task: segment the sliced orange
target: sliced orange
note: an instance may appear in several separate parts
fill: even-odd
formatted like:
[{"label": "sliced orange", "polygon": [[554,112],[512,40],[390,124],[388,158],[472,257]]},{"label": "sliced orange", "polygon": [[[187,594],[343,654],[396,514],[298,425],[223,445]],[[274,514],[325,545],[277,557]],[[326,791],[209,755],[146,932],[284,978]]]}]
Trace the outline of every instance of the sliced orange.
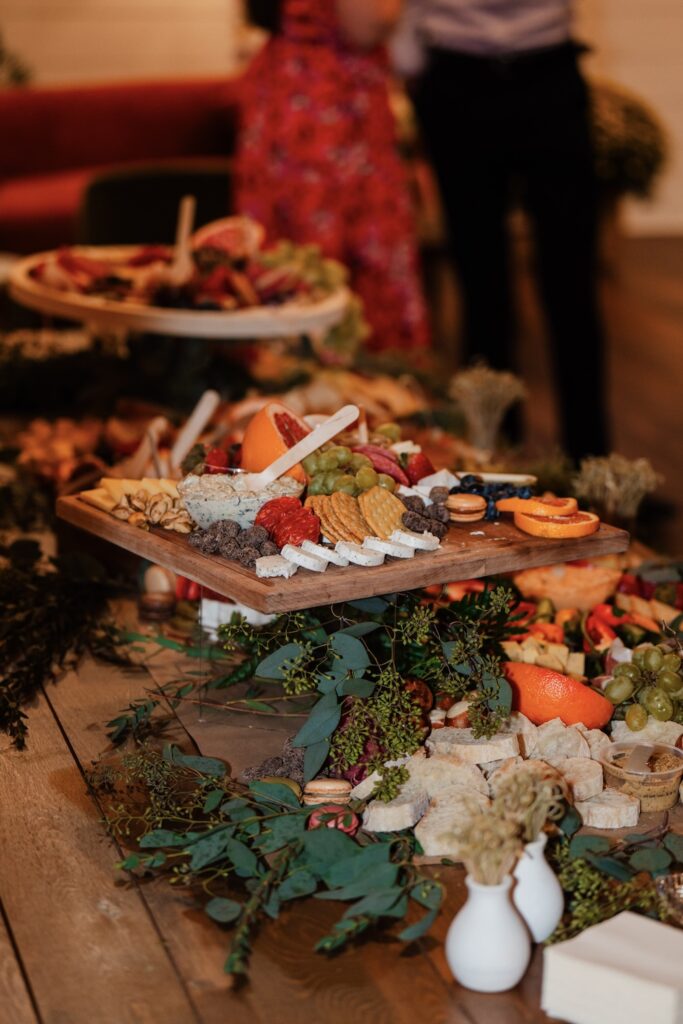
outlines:
[{"label": "sliced orange", "polygon": [[575,498],[567,497],[533,497],[526,499],[514,497],[499,500],[495,503],[498,511],[511,513],[520,512],[535,515],[553,516],[558,515],[568,515],[578,511],[578,504]]},{"label": "sliced orange", "polygon": [[608,699],[585,684],[569,676],[544,667],[520,662],[504,662],[503,667],[504,673],[513,690],[513,708],[521,712],[535,724],[539,725],[558,717],[567,725],[582,724],[591,729],[604,727],[613,715],[614,707]]},{"label": "sliced orange", "polygon": [[580,511],[567,515],[557,515],[553,516],[528,514],[521,512],[514,512],[514,523],[517,528],[533,536],[548,538],[579,538],[591,535],[599,529],[600,521],[598,516],[592,513]]},{"label": "sliced orange", "polygon": [[[279,402],[270,402],[252,417],[246,428],[242,442],[241,467],[250,472],[260,472],[311,432],[311,428],[293,412]],[[301,465],[297,464],[287,474],[302,483],[306,483],[306,475]]]}]

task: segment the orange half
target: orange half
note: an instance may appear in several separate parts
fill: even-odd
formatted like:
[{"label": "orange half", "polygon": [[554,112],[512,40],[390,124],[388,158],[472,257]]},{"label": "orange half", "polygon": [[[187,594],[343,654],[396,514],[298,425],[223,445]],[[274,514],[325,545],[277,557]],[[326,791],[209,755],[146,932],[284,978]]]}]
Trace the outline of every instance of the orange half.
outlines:
[{"label": "orange half", "polygon": [[513,690],[513,708],[523,714],[535,724],[539,725],[558,717],[568,726],[581,723],[590,729],[604,727],[611,718],[615,708],[608,699],[590,687],[564,674],[540,666],[516,662],[503,662],[504,673]]},{"label": "orange half", "polygon": [[550,497],[533,497],[526,499],[513,497],[502,499],[496,502],[496,507],[500,512],[509,513],[521,512],[529,514],[546,516],[569,515],[578,511],[578,504],[575,498],[567,497],[554,498]]},{"label": "orange half", "polygon": [[592,513],[580,511],[567,515],[555,515],[551,516],[531,514],[520,512],[514,512],[514,523],[517,528],[530,535],[545,538],[579,538],[591,535],[599,529],[600,521],[598,516]]},{"label": "orange half", "polygon": [[[246,471],[257,473],[262,471],[288,450],[310,433],[311,429],[303,420],[281,403],[270,402],[254,415],[247,425],[242,442],[241,465]],[[306,483],[306,475],[301,465],[297,464],[287,474],[302,483]]]}]

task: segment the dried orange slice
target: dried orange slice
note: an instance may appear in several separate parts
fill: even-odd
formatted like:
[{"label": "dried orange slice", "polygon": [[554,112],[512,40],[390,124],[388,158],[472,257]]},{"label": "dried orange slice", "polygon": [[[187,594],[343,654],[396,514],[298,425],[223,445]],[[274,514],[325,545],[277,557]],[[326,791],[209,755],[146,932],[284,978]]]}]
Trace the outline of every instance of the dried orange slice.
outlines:
[{"label": "dried orange slice", "polygon": [[549,516],[562,515],[569,515],[578,511],[578,504],[575,498],[567,497],[533,497],[526,499],[514,497],[499,500],[495,503],[498,511],[511,513],[520,512],[535,515]]},{"label": "dried orange slice", "polygon": [[533,536],[548,538],[580,538],[596,532],[600,524],[598,516],[592,513],[580,511],[567,515],[540,515],[514,512],[514,523],[517,528]]},{"label": "dried orange slice", "polygon": [[[259,473],[279,457],[310,433],[311,428],[293,412],[279,402],[270,402],[252,417],[246,428],[242,443],[241,467],[249,472]],[[306,483],[306,476],[301,465],[297,464],[287,474],[302,483]]]}]

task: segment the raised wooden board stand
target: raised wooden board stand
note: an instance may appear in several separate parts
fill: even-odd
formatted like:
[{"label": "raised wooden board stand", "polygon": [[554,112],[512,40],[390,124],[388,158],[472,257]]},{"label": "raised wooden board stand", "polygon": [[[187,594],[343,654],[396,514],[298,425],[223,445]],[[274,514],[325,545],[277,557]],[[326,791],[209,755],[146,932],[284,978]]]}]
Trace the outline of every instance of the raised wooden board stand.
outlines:
[{"label": "raised wooden board stand", "polygon": [[259,579],[253,571],[218,556],[205,556],[190,546],[187,536],[156,529],[144,531],[89,506],[76,497],[58,498],[57,513],[59,518],[153,562],[171,569],[216,592],[264,613],[282,612],[320,606],[377,595],[416,589],[433,584],[487,576],[566,561],[625,551],[630,540],[627,532],[604,525],[590,537],[573,540],[540,539],[523,534],[508,522],[478,523],[453,527],[437,552],[419,552],[409,561],[389,559],[380,567],[329,567],[323,575],[301,569],[292,579]]}]

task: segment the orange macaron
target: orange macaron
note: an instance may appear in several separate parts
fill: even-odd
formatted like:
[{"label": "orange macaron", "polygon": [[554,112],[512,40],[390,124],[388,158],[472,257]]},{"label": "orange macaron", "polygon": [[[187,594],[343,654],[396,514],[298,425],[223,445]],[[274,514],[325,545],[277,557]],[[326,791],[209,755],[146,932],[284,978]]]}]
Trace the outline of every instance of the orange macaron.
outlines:
[{"label": "orange macaron", "polygon": [[483,519],[486,513],[487,507],[486,499],[476,494],[465,493],[461,494],[450,494],[446,502],[446,506],[449,512],[451,521],[458,523],[469,523]]}]

